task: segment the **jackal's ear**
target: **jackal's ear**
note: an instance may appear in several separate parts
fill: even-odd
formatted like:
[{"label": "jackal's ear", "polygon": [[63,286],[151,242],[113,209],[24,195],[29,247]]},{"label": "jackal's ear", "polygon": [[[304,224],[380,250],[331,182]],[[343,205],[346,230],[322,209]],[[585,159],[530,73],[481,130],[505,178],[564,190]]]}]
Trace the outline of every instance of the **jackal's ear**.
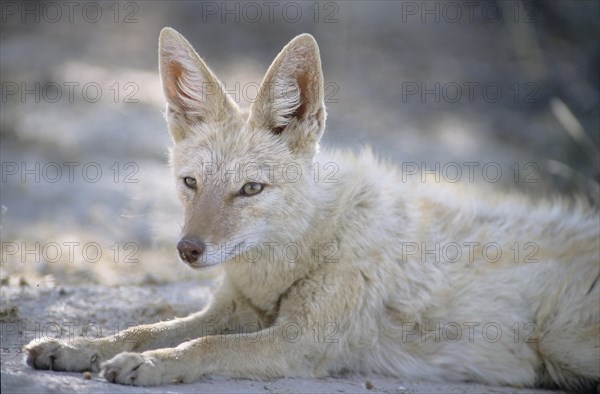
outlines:
[{"label": "jackal's ear", "polygon": [[190,44],[185,38],[172,28],[163,28],[160,34],[159,41],[159,63],[161,79],[167,102],[167,119],[172,136],[175,141],[183,139],[192,125],[205,122],[214,122],[224,119],[230,111],[238,106],[225,94],[219,80],[198,55]]},{"label": "jackal's ear", "polygon": [[296,37],[286,45],[273,62],[264,79],[251,109],[250,122],[254,128],[266,129],[279,135],[292,151],[301,154],[314,154],[318,148],[318,143],[324,129],[326,115],[324,103],[324,88],[319,49],[315,39],[309,34],[303,34]]}]

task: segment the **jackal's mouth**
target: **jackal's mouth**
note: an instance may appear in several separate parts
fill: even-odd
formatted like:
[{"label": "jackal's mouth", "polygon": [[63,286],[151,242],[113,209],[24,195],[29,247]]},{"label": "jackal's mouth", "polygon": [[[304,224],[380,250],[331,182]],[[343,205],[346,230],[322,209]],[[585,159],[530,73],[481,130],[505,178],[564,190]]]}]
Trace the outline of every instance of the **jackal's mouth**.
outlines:
[{"label": "jackal's mouth", "polygon": [[205,268],[214,266],[234,260],[242,260],[246,249],[243,247],[246,245],[246,241],[240,241],[230,246],[228,243],[216,244],[206,244],[206,248],[203,254],[196,261],[190,262],[184,260],[184,262],[192,268],[197,269]]}]

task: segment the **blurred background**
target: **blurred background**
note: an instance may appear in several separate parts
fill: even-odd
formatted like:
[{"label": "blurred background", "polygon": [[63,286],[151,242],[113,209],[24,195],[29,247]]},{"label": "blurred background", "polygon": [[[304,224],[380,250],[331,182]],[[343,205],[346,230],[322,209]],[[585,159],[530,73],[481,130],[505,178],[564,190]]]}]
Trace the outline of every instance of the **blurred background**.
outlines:
[{"label": "blurred background", "polygon": [[[0,31],[0,76],[2,87],[0,130],[2,177],[0,195],[2,256],[0,280],[4,284],[25,286],[159,284],[211,274],[191,270],[178,261],[175,248],[183,216],[167,161],[167,148],[171,143],[162,114],[164,103],[157,67],[157,41],[160,28],[170,25],[184,35],[219,76],[238,104],[249,105],[270,62],[289,40],[303,31],[314,35],[320,46],[326,85],[328,124],[322,146],[356,150],[367,143],[380,155],[407,169],[431,170],[444,180],[475,181],[492,192],[517,190],[534,196],[580,194],[597,203],[599,199],[599,67],[600,1],[530,1],[510,0],[467,2],[435,1],[332,1],[258,2],[128,1],[68,2],[2,1]],[[431,171],[425,181],[437,181]]]}]

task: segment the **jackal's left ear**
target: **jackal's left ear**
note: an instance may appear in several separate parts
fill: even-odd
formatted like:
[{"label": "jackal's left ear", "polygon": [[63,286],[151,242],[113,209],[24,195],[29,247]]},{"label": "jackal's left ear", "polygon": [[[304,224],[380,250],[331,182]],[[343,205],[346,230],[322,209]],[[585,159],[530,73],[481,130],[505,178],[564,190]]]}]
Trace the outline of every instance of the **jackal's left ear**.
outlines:
[{"label": "jackal's left ear", "polygon": [[318,143],[324,129],[326,115],[324,103],[324,87],[319,50],[318,46],[314,38],[309,34],[303,34],[296,37],[286,45],[273,62],[268,71],[262,83],[255,101],[251,107],[250,123],[255,128],[266,129],[273,133],[278,134],[293,152],[301,154],[311,155],[315,153],[318,148]]},{"label": "jackal's left ear", "polygon": [[225,119],[230,112],[238,107],[224,92],[220,81],[197,54],[189,42],[175,30],[171,28],[165,28],[160,32],[159,43],[159,62],[162,85],[167,101],[167,120],[174,140],[178,141],[184,138],[194,124],[219,121]]}]

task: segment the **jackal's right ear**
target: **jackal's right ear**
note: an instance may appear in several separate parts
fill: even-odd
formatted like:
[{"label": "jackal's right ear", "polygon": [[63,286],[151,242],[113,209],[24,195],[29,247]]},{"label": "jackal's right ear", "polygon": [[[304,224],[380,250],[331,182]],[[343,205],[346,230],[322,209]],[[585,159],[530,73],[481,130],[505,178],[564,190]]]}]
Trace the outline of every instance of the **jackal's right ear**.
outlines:
[{"label": "jackal's right ear", "polygon": [[319,50],[318,46],[314,38],[308,34],[301,34],[290,41],[274,60],[266,74],[251,109],[250,122],[255,128],[269,130],[281,138],[293,152],[311,156],[318,151],[318,144],[324,129],[326,115],[324,103],[324,87]]},{"label": "jackal's right ear", "polygon": [[188,41],[174,29],[168,27],[161,30],[159,41],[159,63],[161,79],[167,102],[167,119],[173,139],[178,141],[184,138],[192,125],[209,122],[216,122],[226,118],[227,114],[237,106],[225,93],[219,80],[198,55]]}]

